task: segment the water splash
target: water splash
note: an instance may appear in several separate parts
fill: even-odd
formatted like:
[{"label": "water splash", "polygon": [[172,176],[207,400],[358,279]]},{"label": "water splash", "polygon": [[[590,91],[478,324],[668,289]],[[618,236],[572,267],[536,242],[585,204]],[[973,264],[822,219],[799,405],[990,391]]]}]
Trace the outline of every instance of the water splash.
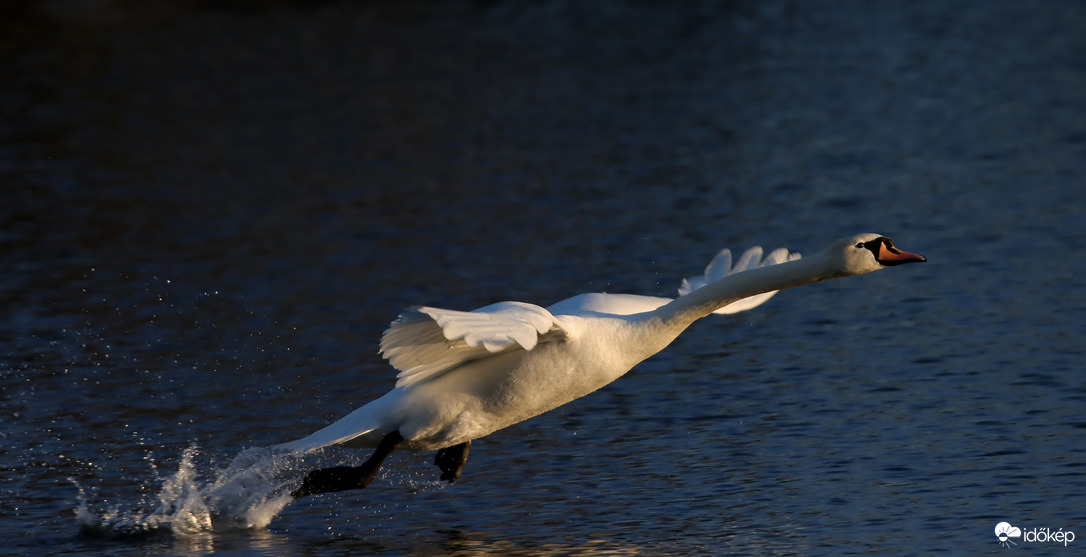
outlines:
[{"label": "water splash", "polygon": [[121,537],[150,535],[161,532],[183,535],[194,535],[224,529],[263,529],[293,499],[289,494],[297,479],[294,470],[302,456],[274,449],[258,448],[242,451],[227,468],[214,471],[211,481],[202,481],[196,465],[197,448],[192,447],[183,451],[176,473],[164,478],[150,510],[145,510],[145,503],[130,509],[113,508],[105,510],[91,510],[86,491],[73,480],[79,490],[79,501],[75,512],[82,534],[97,537]]}]

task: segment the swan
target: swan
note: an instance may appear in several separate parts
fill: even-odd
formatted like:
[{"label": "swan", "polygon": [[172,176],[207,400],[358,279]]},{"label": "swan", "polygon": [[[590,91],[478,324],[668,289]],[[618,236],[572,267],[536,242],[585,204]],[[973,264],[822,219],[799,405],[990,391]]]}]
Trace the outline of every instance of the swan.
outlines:
[{"label": "swan", "polygon": [[294,497],[366,487],[374,478],[384,459],[396,448],[437,452],[434,463],[441,469],[441,479],[453,483],[461,476],[471,441],[582,397],[616,380],[640,362],[665,348],[694,321],[712,313],[732,313],[756,307],[780,290],[819,281],[862,274],[897,265],[927,261],[924,256],[899,250],[887,236],[869,233],[845,237],[814,256],[803,258],[782,248],[763,256],[760,247],[747,250],[733,266],[728,249],[713,258],[702,277],[684,280],[677,299],[635,295],[594,293],[578,295],[545,308],[524,302],[500,302],[467,312],[420,306],[405,310],[382,335],[380,352],[399,372],[393,390],[307,437],[276,446],[284,450],[308,452],[332,445],[377,449],[360,467],[339,466],[311,471],[290,495]]}]

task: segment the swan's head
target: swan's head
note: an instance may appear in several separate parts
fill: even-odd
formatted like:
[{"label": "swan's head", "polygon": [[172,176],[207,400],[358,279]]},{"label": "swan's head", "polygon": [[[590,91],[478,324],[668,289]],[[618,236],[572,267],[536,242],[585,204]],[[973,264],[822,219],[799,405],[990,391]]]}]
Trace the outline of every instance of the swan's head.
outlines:
[{"label": "swan's head", "polygon": [[848,276],[866,273],[881,269],[885,267],[917,262],[926,262],[926,258],[922,255],[903,251],[895,247],[890,239],[882,235],[871,233],[865,233],[844,238],[837,241],[824,251],[824,255],[834,260],[834,266],[841,270],[841,276]]}]

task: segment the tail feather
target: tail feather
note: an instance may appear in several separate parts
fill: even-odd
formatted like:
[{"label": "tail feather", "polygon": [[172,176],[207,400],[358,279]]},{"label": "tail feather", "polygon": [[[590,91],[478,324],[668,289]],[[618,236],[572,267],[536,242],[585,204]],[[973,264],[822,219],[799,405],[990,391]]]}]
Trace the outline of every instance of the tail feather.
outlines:
[{"label": "tail feather", "polygon": [[398,392],[395,391],[359,408],[337,421],[303,438],[277,445],[276,448],[300,452],[308,452],[332,445],[348,445],[354,447],[375,447],[388,428],[382,423],[387,420],[387,410],[390,396]]}]

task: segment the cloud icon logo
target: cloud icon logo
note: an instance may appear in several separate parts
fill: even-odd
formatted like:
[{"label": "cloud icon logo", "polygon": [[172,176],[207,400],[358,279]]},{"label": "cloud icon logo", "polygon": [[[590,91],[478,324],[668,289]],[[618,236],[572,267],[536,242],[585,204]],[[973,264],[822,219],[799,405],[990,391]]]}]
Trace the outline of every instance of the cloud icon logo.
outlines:
[{"label": "cloud icon logo", "polygon": [[1020,538],[1022,534],[1020,528],[1011,526],[1011,524],[1007,522],[1000,522],[995,527],[994,531],[1001,545],[1008,548],[1012,545],[1018,545],[1009,538]]}]

